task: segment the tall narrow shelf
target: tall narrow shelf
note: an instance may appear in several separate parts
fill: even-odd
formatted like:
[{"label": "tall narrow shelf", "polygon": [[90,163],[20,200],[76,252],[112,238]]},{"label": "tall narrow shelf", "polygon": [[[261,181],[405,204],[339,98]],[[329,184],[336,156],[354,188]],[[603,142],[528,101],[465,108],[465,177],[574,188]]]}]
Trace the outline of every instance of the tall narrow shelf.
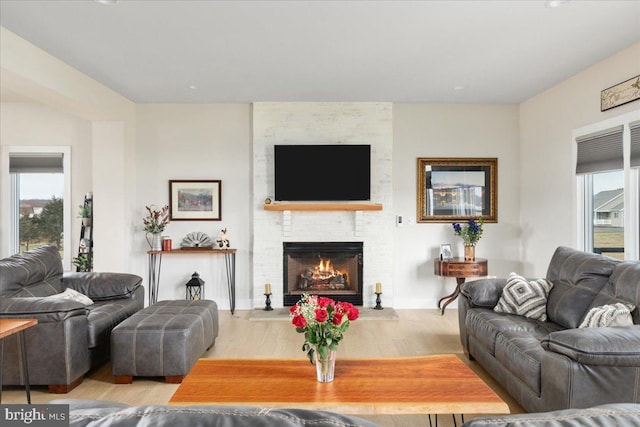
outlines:
[{"label": "tall narrow shelf", "polygon": [[79,266],[77,266],[76,271],[92,271],[93,261],[93,197],[92,193],[85,194],[83,205],[83,210],[89,212],[89,217],[82,219],[78,252],[78,258],[84,257],[86,260],[87,269],[83,269]]},{"label": "tall narrow shelf", "polygon": [[379,211],[383,209],[383,204],[361,203],[356,204],[352,203],[276,203],[274,204],[264,204],[264,210],[271,211]]}]

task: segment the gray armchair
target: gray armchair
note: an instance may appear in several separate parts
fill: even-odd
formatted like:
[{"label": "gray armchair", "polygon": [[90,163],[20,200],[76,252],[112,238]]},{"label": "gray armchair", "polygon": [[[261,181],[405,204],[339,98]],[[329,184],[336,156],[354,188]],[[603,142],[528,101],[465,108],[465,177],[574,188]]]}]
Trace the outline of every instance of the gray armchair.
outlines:
[{"label": "gray armchair", "polygon": [[[57,249],[52,246],[46,246],[0,260],[0,318],[35,318],[39,324],[24,331],[31,385],[47,385],[52,392],[66,393],[82,382],[85,373],[108,360],[110,352],[110,332],[116,325],[142,308],[144,299],[144,290],[140,276],[122,273],[63,273],[62,263]],[[21,373],[16,367],[22,365],[18,334],[4,339],[3,385],[24,385]],[[88,306],[76,301],[48,297],[62,292],[67,288],[71,288],[91,298],[95,302]]]}]

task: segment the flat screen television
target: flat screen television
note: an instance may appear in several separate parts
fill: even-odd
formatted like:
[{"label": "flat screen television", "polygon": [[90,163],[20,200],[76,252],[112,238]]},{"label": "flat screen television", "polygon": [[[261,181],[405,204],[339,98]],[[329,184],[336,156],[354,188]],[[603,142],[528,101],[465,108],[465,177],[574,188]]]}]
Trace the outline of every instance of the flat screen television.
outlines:
[{"label": "flat screen television", "polygon": [[370,145],[335,145],[275,145],[275,200],[280,201],[366,201],[370,200],[371,161]]}]

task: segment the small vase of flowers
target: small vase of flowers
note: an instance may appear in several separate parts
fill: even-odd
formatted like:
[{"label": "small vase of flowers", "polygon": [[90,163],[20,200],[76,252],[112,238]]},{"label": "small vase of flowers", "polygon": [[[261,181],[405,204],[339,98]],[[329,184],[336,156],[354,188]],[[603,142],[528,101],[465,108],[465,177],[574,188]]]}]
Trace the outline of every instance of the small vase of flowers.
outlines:
[{"label": "small vase of flowers", "polygon": [[305,341],[302,350],[306,352],[310,362],[316,366],[317,380],[321,382],[330,382],[334,380],[335,355],[337,348],[351,322],[357,319],[359,315],[358,309],[348,302],[337,302],[329,298],[304,294],[299,302],[290,309],[291,318],[297,332],[305,334]]},{"label": "small vase of flowers", "polygon": [[[158,251],[162,250],[162,242],[161,235],[169,221],[169,208],[167,204],[160,209],[153,209],[149,206],[145,207],[148,213],[148,215],[142,219],[147,241],[153,251]],[[152,237],[150,241],[149,237],[150,233]]]},{"label": "small vase of flowers", "polygon": [[481,216],[477,221],[473,218],[469,220],[467,225],[463,227],[458,223],[454,223],[452,224],[455,234],[463,238],[465,249],[464,254],[465,252],[464,260],[475,261],[475,246],[482,236],[484,219]]}]

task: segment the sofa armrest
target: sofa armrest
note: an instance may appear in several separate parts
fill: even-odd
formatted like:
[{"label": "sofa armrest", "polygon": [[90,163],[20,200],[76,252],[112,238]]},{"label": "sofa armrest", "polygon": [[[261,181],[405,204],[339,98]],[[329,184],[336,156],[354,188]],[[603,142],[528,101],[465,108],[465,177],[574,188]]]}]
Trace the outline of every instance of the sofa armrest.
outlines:
[{"label": "sofa armrest", "polygon": [[66,273],[63,275],[62,282],[63,287],[71,288],[87,296],[95,301],[131,298],[135,291],[141,286],[142,278],[136,275],[124,273],[84,272],[77,273]]},{"label": "sofa armrest", "polygon": [[33,297],[26,297],[24,298],[4,298],[0,300],[0,318],[4,317],[19,318],[32,318],[37,319],[39,323],[58,322],[64,321],[68,318],[75,316],[86,316],[87,311],[84,305],[76,301],[60,299]]},{"label": "sofa armrest", "polygon": [[551,333],[540,342],[546,350],[561,354],[577,362],[587,365],[618,366],[635,366],[640,367],[640,324],[629,327],[612,327],[569,329]]},{"label": "sofa armrest", "polygon": [[497,305],[503,290],[507,282],[506,278],[494,278],[490,279],[481,279],[464,283],[461,289],[461,293],[469,300],[471,307],[493,308]]}]

